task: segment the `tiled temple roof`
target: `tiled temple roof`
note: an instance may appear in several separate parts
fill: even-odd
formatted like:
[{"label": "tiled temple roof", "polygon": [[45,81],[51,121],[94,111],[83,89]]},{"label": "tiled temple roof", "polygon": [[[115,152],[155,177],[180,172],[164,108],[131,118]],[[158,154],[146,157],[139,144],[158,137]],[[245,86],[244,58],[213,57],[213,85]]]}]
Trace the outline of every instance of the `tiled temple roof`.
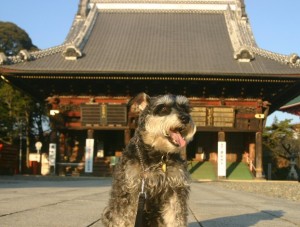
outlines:
[{"label": "tiled temple roof", "polygon": [[300,75],[300,60],[297,54],[284,55],[261,49],[256,45],[246,13],[243,1],[237,0],[193,0],[189,1],[159,0],[115,0],[111,1],[105,0],[81,0],[79,9],[65,42],[61,45],[40,51],[33,52],[21,51],[18,56],[7,57],[2,53],[0,57],[0,70],[15,70],[19,72],[57,73],[69,72],[99,74],[103,73],[132,74],[155,74],[230,75],[245,76],[253,75],[286,76],[292,77]]}]

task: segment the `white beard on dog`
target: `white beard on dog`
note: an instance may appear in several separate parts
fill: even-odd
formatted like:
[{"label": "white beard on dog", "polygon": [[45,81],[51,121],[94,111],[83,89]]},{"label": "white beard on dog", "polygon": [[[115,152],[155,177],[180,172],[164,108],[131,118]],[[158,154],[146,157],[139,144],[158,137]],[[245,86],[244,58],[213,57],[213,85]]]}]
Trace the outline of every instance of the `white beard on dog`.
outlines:
[{"label": "white beard on dog", "polygon": [[179,131],[175,130],[184,127],[178,118],[176,113],[170,115],[164,116],[157,116],[149,115],[145,120],[145,130],[143,133],[143,141],[152,147],[157,150],[168,152],[180,152],[186,145],[186,144],[192,140],[194,133],[196,129],[194,125],[192,127],[188,126],[182,130],[188,134],[184,137]]}]

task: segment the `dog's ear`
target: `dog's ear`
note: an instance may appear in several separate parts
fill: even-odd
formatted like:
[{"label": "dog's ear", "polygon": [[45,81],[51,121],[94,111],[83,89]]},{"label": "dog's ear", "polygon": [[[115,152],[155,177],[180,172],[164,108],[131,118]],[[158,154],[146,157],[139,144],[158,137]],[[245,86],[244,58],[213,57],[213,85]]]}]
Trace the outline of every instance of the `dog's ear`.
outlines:
[{"label": "dog's ear", "polygon": [[141,111],[142,111],[149,105],[150,101],[150,97],[145,93],[139,93],[138,95],[133,98],[129,101],[129,106],[134,107],[138,107],[138,110]]},{"label": "dog's ear", "polygon": [[142,111],[149,105],[150,101],[150,97],[145,93],[139,93],[141,94],[137,95],[138,100],[137,102],[139,106],[139,109]]}]

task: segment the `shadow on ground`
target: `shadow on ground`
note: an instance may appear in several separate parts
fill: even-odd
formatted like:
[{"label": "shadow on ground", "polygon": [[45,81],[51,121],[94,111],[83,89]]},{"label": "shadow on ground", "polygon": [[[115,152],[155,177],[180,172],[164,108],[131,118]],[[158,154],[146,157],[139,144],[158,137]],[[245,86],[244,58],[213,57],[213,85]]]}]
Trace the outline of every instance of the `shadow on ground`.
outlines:
[{"label": "shadow on ground", "polygon": [[234,216],[224,217],[208,220],[201,221],[200,223],[197,222],[189,223],[188,227],[199,227],[197,226],[206,227],[214,227],[225,226],[246,227],[254,226],[257,224],[262,221],[269,221],[274,219],[281,218],[283,215],[283,211],[279,210],[262,210],[262,211],[255,213],[246,214]]}]

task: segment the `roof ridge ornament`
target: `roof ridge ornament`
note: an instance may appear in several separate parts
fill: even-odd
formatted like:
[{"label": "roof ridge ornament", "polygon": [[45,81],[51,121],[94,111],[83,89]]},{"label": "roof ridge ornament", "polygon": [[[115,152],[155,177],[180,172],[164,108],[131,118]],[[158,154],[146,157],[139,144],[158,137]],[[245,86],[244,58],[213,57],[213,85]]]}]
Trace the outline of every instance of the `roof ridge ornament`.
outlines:
[{"label": "roof ridge ornament", "polygon": [[248,19],[246,14],[244,0],[235,0],[236,5],[236,9],[234,10],[228,5],[227,9],[224,13],[229,36],[232,44],[233,50],[233,57],[240,62],[249,62],[255,59],[255,56],[252,47],[256,45]]},{"label": "roof ridge ornament", "polygon": [[292,67],[300,67],[300,56],[295,53],[289,54],[291,55],[286,55],[269,51],[261,48],[252,46],[248,46],[248,49],[252,51],[255,55],[258,55],[278,62],[282,64],[289,65]]},{"label": "roof ridge ornament", "polygon": [[300,58],[298,54],[294,53],[290,54],[287,58],[288,58],[288,62],[289,64],[293,64],[294,65],[298,63],[299,65],[300,61]]},{"label": "roof ridge ornament", "polygon": [[81,57],[82,57],[82,54],[81,50],[80,50],[74,45],[68,45],[62,53],[63,57],[65,57],[65,60],[76,60]]},{"label": "roof ridge ornament", "polygon": [[234,53],[234,59],[238,60],[240,62],[249,62],[255,58],[255,57],[252,51],[245,46],[241,46],[239,50]]},{"label": "roof ridge ornament", "polygon": [[27,61],[31,60],[32,56],[26,49],[22,49],[22,51],[21,49],[18,55],[20,56],[20,57],[22,61]]},{"label": "roof ridge ornament", "polygon": [[248,18],[245,8],[246,8],[244,1],[245,0],[236,0],[237,9],[237,13],[242,20],[246,20],[247,22]]},{"label": "roof ridge ornament", "polygon": [[89,9],[88,10],[88,5],[90,1],[91,0],[80,0],[78,7],[77,17],[78,16],[85,18],[87,17]]},{"label": "roof ridge ornament", "polygon": [[8,60],[7,57],[4,52],[0,52],[0,65],[4,65],[7,61]]}]

